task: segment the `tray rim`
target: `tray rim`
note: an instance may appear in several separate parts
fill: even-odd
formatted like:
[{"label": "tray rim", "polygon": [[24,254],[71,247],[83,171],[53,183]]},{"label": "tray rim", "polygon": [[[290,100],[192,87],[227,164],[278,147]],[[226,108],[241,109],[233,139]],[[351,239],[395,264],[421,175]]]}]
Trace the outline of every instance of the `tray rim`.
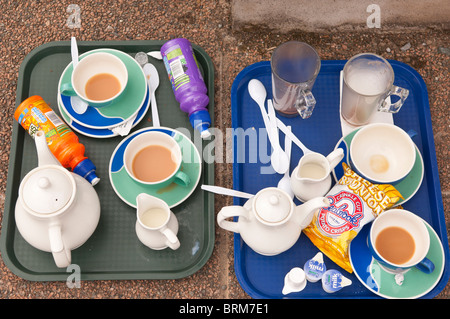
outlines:
[{"label": "tray rim", "polygon": [[[442,196],[441,191],[434,191],[441,190],[435,146],[433,136],[431,117],[429,114],[424,116],[425,121],[426,139],[424,141],[431,152],[422,155],[423,157],[428,156],[432,169],[432,174],[423,177],[431,180],[433,187],[433,196],[430,200],[430,205],[436,208],[436,212],[438,224],[431,226],[438,228],[441,234],[447,234],[447,235],[440,239],[444,248],[444,256],[446,260],[446,267],[437,285],[422,298],[432,298],[439,294],[444,288],[448,282],[450,277],[450,270],[448,266],[450,262],[450,252],[448,239],[448,232],[446,227]],[[240,234],[234,233],[234,265],[236,276],[243,289],[253,298],[274,298],[259,291],[255,291],[252,285],[248,285],[241,270],[242,266],[241,260],[240,247],[245,244],[242,240]],[[270,61],[260,61],[247,66],[238,73],[233,82],[231,90],[231,100],[232,128],[239,122],[238,112],[233,112],[237,106],[237,88],[244,77],[249,73],[259,68],[270,68]],[[407,64],[396,60],[388,60],[391,64],[403,69],[411,74],[418,83],[421,89],[420,95],[424,108],[423,112],[430,110],[427,86],[421,75],[413,68]],[[240,182],[240,163],[233,161],[233,189],[240,190],[236,182]],[[322,60],[322,67],[334,66],[342,69],[347,60]],[[357,297],[361,299],[376,299],[382,297],[375,295],[370,295],[362,297]],[[239,205],[242,203],[242,199],[234,198],[233,205]],[[337,297],[329,294],[326,298],[342,298],[342,296]],[[313,297],[302,297],[305,298],[315,298]],[[284,297],[289,299],[289,296]]]},{"label": "tray rim", "polygon": [[[19,189],[17,183],[20,185],[15,176],[20,173],[20,168],[14,165],[20,151],[16,141],[26,133],[14,119],[13,121],[10,148],[10,153],[6,186],[4,208],[0,233],[0,245],[1,259],[11,272],[21,278],[31,281],[66,281],[71,274],[61,270],[57,272],[39,273],[28,270],[20,264],[16,257],[10,254],[13,243],[8,241],[10,227],[15,227],[14,210],[15,204],[13,190]],[[106,273],[96,272],[82,273],[80,280],[123,280],[178,279],[190,276],[202,268],[210,258],[214,249],[215,237],[214,197],[212,193],[205,193],[205,204],[210,218],[208,230],[202,254],[178,272],[172,271],[162,273],[152,272],[150,277],[148,271],[111,271]],[[39,55],[46,50],[56,50],[51,54],[64,53],[70,55],[70,41],[51,41],[38,46],[32,50],[26,55],[19,68],[16,91],[15,108],[29,95],[24,94],[26,87],[23,78],[29,68],[34,68],[34,59],[39,59]],[[108,48],[112,47],[155,46],[160,47],[169,40],[123,40],[117,41],[77,41],[80,53],[102,47]],[[215,100],[214,81],[214,66],[210,57],[203,48],[192,42],[192,44],[196,57],[200,64],[206,66],[204,72],[208,74],[207,84],[210,101],[208,107],[212,123],[214,123]],[[207,172],[208,179],[214,181],[215,175],[214,165],[202,162],[202,181],[205,177],[203,172]]]}]

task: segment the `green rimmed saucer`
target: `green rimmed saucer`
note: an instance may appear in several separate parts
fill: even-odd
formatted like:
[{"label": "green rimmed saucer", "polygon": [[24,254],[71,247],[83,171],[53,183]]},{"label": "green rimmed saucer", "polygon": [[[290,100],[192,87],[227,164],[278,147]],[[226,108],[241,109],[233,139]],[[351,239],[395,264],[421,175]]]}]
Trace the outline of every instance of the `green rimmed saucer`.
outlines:
[{"label": "green rimmed saucer", "polygon": [[[197,149],[190,139],[183,134],[173,129],[165,127],[150,127],[138,130],[121,141],[114,151],[111,158],[109,168],[109,174],[111,185],[118,196],[127,204],[136,208],[136,198],[138,194],[145,193],[156,197],[166,202],[170,208],[177,206],[189,197],[195,189],[200,179],[202,167],[201,157]],[[191,183],[186,187],[173,183],[166,187],[161,189],[154,189],[138,183],[131,178],[124,167],[123,156],[126,148],[130,141],[140,134],[149,131],[159,131],[167,134],[173,137],[179,145],[183,154],[183,158],[181,170],[190,177]]]},{"label": "green rimmed saucer", "polygon": [[413,299],[422,297],[432,290],[438,283],[442,276],[445,266],[445,256],[442,244],[438,236],[432,227],[427,222],[423,221],[427,228],[430,236],[430,247],[426,257],[434,263],[435,267],[434,271],[430,274],[426,274],[414,267],[404,274],[404,282],[399,286],[395,281],[395,275],[385,270],[373,258],[367,245],[367,237],[369,233],[371,225],[366,225],[352,241],[349,248],[350,261],[355,274],[359,281],[367,288],[374,293],[384,298],[394,299]]},{"label": "green rimmed saucer", "polygon": [[[392,184],[402,195],[404,199],[397,202],[396,205],[400,205],[403,204],[413,197],[420,187],[422,183],[424,174],[424,166],[423,159],[416,145],[416,160],[412,169],[408,175],[400,181]],[[335,148],[342,148],[344,152],[344,156],[342,161],[335,167],[332,173],[336,182],[342,177],[344,173],[342,165],[343,161],[351,167],[349,158],[351,141],[358,130],[358,128],[339,140]]]},{"label": "green rimmed saucer", "polygon": [[92,50],[80,55],[80,59],[88,55],[98,52],[104,52],[112,54],[119,57],[126,66],[128,73],[128,81],[125,90],[119,98],[110,105],[98,108],[89,106],[83,114],[76,113],[71,105],[70,96],[65,96],[59,93],[59,89],[62,83],[69,82],[73,71],[72,62],[66,67],[61,76],[58,85],[58,96],[61,100],[62,107],[67,115],[75,122],[87,128],[96,129],[109,129],[119,125],[133,118],[138,113],[146,98],[148,86],[146,77],[140,65],[129,55],[117,49],[100,49]]}]

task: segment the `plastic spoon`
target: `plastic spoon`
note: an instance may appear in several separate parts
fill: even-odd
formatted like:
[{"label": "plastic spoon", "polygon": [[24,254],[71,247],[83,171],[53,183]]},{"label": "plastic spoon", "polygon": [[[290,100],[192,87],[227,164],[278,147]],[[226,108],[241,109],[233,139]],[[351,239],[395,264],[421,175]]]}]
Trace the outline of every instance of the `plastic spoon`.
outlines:
[{"label": "plastic spoon", "polygon": [[[271,127],[271,134],[276,145],[273,145],[275,150],[276,148],[277,150],[277,154],[279,157],[279,161],[282,161],[284,166],[285,164],[286,166],[286,170],[283,172],[286,173],[289,169],[289,159],[286,153],[282,149],[279,142],[279,135],[277,123],[277,118],[276,116],[274,107],[271,99],[270,98],[267,102],[268,106],[268,115]],[[286,164],[283,163],[288,163]]]},{"label": "plastic spoon", "polygon": [[159,77],[158,72],[154,65],[150,63],[148,63],[143,66],[143,70],[148,80],[151,93],[151,104],[152,116],[153,126],[155,127],[159,127],[160,125],[155,93],[159,85]]},{"label": "plastic spoon", "polygon": [[218,186],[210,185],[201,185],[201,189],[218,194],[223,195],[233,196],[235,197],[246,198],[248,199],[254,196],[254,195],[247,193],[230,189]]},{"label": "plastic spoon", "polygon": [[[135,120],[137,116],[137,114],[136,114],[131,118],[129,119],[125,122],[119,125],[114,126],[111,128],[109,128],[111,131],[122,136],[124,136],[128,135],[132,128]],[[142,68],[144,64],[148,62],[148,58],[145,52],[139,52],[135,55],[135,59],[137,63],[138,63]],[[150,75],[145,74],[145,70],[143,70],[146,78],[147,78],[147,82]],[[150,86],[148,90],[151,90]]]},{"label": "plastic spoon", "polygon": [[149,51],[151,52],[146,53],[150,56],[156,59],[161,60],[162,60],[162,53],[161,55],[160,51]]},{"label": "plastic spoon", "polygon": [[[82,114],[86,112],[88,105],[87,103],[83,101],[77,96],[71,96],[70,99],[72,107],[75,112],[79,114]],[[73,73],[78,63],[78,50],[77,46],[76,39],[75,37],[71,37],[71,54],[73,66],[73,72],[72,70]]]},{"label": "plastic spoon", "polygon": [[[152,88],[149,80],[151,76],[151,68],[147,67],[148,68],[144,68],[145,66],[148,62],[148,58],[146,53],[142,52],[138,52],[135,56],[135,59],[138,64],[143,68],[143,71],[148,83],[150,92],[152,92]],[[132,117],[133,118],[128,119],[125,123],[110,128],[111,131],[122,136],[124,136],[128,135],[132,128],[135,120],[137,116],[137,114]],[[154,118],[156,112],[152,112]],[[153,109],[153,105],[152,103],[152,107]],[[156,116],[157,118],[157,113]]]},{"label": "plastic spoon", "polygon": [[292,142],[293,142],[298,146],[300,147],[304,154],[314,152],[309,149],[296,137],[292,131],[288,129],[288,128],[281,120],[277,119],[277,124],[279,129],[286,135],[288,135]]},{"label": "plastic spoon", "polygon": [[[279,182],[277,186],[279,188],[287,192],[291,197],[292,198],[294,198],[294,194],[290,185],[290,174],[289,169],[288,169],[281,180]],[[290,161],[291,155],[291,150],[292,142],[288,135],[286,133],[284,143],[285,147],[285,151],[288,158]],[[288,129],[291,130],[291,126],[287,126]]]},{"label": "plastic spoon", "polygon": [[280,174],[284,174],[288,170],[289,166],[288,158],[284,152],[281,148],[278,140],[276,140],[272,133],[271,125],[269,121],[268,115],[265,109],[264,104],[267,94],[265,89],[262,83],[259,80],[253,79],[249,81],[248,87],[249,93],[252,98],[258,105],[260,109],[261,113],[273,150],[271,157],[271,162],[272,166],[276,172]]}]

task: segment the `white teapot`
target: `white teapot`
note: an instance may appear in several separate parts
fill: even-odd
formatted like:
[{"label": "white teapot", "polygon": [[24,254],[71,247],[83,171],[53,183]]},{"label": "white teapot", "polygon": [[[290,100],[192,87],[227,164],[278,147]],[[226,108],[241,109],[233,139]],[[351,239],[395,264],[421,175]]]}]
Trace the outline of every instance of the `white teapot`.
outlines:
[{"label": "white teapot", "polygon": [[[312,220],[315,211],[323,207],[329,206],[329,200],[324,197],[317,197],[299,206],[296,206],[290,196],[284,191],[278,188],[270,187],[261,190],[255,196],[251,198],[242,206],[237,205],[224,207],[219,212],[217,217],[218,225],[224,229],[234,232],[239,233],[246,244],[256,252],[260,254],[270,256],[279,254],[291,248],[297,241],[301,234],[302,229],[309,225]],[[228,221],[225,219],[236,216],[239,217],[237,222]]]},{"label": "white teapot", "polygon": [[35,134],[35,140],[38,156],[38,167],[30,171],[22,180],[19,189],[19,194],[15,209],[15,219],[18,230],[24,239],[31,245],[37,249],[52,253],[57,267],[64,268],[71,264],[71,251],[85,243],[95,230],[98,224],[100,216],[100,202],[96,192],[90,183],[80,176],[65,169],[49,150],[44,132],[40,131]]}]

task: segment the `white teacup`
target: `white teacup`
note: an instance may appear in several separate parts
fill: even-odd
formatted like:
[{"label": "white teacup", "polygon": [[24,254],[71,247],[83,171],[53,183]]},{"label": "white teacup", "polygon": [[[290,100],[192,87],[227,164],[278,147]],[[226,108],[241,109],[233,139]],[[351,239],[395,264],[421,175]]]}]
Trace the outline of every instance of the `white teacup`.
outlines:
[{"label": "white teacup", "polygon": [[[77,96],[85,102],[94,107],[101,107],[109,105],[114,101],[121,96],[126,87],[128,79],[128,71],[123,61],[115,55],[105,52],[96,52],[85,56],[80,60],[72,74],[70,82],[62,83],[60,90],[61,94],[69,96]],[[115,85],[100,85],[103,80],[99,80],[98,76],[106,76],[111,82],[105,82],[118,85],[113,91],[112,87]],[[89,95],[89,86],[92,85],[91,90],[95,91],[100,97]],[[97,84],[91,83],[97,79]]]},{"label": "white teacup", "polygon": [[[155,188],[162,188],[167,186],[173,182],[185,187],[190,184],[190,177],[185,173],[181,171],[182,157],[182,152],[180,147],[173,137],[165,133],[157,131],[148,131],[140,134],[131,140],[124,152],[124,166],[130,177],[140,184]],[[158,173],[155,177],[151,176],[154,173],[150,170],[147,175],[139,173],[137,169],[138,161],[138,156],[150,147],[155,146],[161,147],[169,152],[166,157],[161,157],[161,160],[157,160],[154,152],[149,151],[147,159],[145,157],[143,163],[149,170],[153,169],[155,174]],[[170,162],[171,166],[167,167]],[[155,149],[155,152],[159,150]]]},{"label": "white teacup", "polygon": [[136,233],[139,240],[148,247],[155,250],[160,250],[168,247],[174,250],[178,249],[181,245],[177,236],[179,225],[176,217],[163,200],[141,192],[136,198],[137,206],[137,210]]},{"label": "white teacup", "polygon": [[[430,238],[427,228],[424,223],[418,216],[411,212],[401,209],[392,209],[382,213],[372,223],[368,238],[368,246],[374,258],[388,271],[394,273],[401,274],[407,271],[413,267],[415,267],[425,273],[430,273],[434,271],[435,266],[426,256],[429,250],[430,244]],[[384,233],[385,238],[384,242],[377,243],[383,231],[394,231],[391,227],[405,231],[409,234],[410,238],[404,234],[392,234]],[[414,243],[408,246],[408,237]],[[388,248],[387,250],[383,251],[383,245]],[[395,256],[398,255],[404,254],[404,256]]]},{"label": "white teacup", "polygon": [[374,123],[361,128],[353,137],[350,147],[350,159],[352,168],[362,177],[374,183],[386,183],[390,184],[402,180],[413,168],[416,158],[416,148],[410,136],[403,130],[397,126],[391,124],[381,123]]}]

